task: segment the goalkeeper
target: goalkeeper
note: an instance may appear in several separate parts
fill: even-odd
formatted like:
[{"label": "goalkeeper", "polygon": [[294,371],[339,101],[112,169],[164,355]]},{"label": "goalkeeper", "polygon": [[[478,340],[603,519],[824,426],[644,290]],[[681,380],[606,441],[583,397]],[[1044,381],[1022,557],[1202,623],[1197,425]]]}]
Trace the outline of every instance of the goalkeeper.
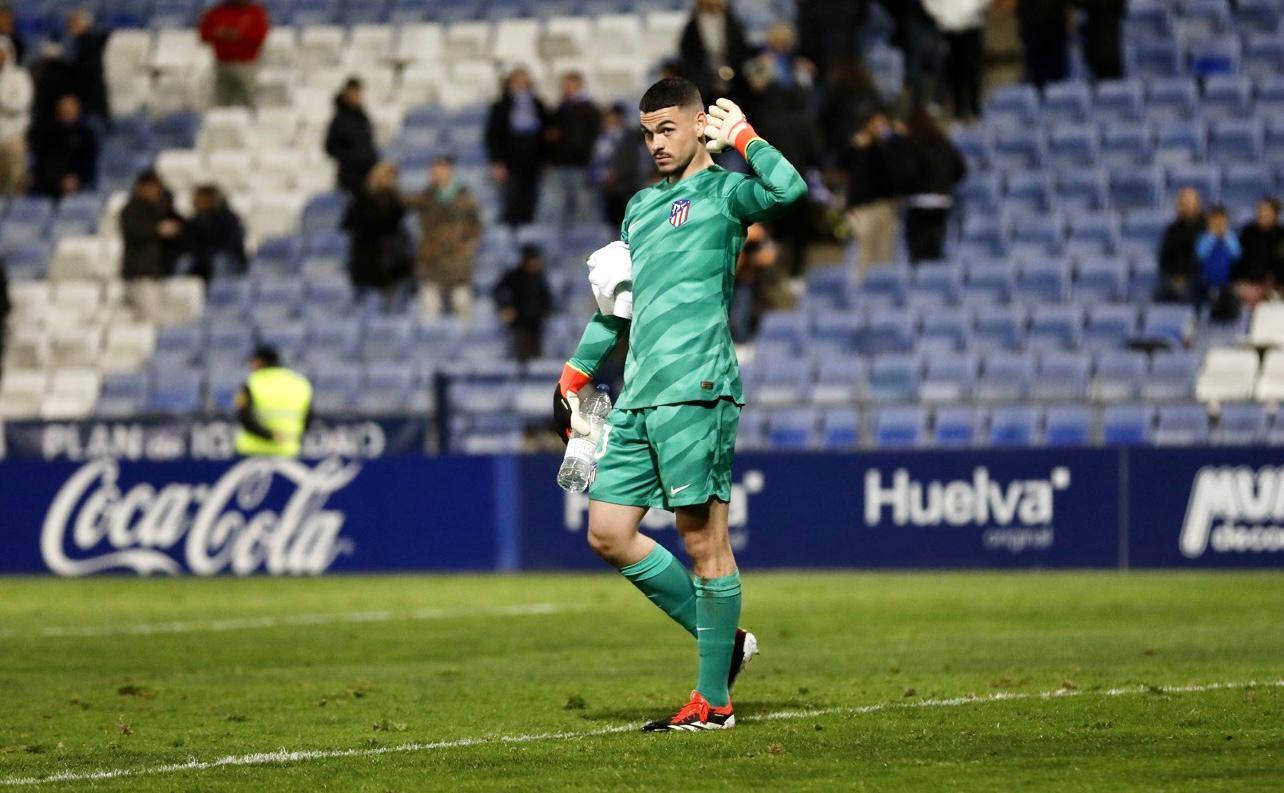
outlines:
[{"label": "goalkeeper", "polygon": [[[735,266],[749,224],[773,218],[806,193],[805,181],[779,151],[756,136],[736,104],[722,98],[706,112],[698,89],[684,78],[665,78],[649,88],[640,101],[641,133],[663,180],[637,193],[628,204],[619,236],[631,256],[632,319],[596,312],[558,382],[554,411],[563,435],[569,432],[574,394],[586,385],[622,336],[629,339],[623,390],[596,444],[597,470],[590,492],[588,541],[596,553],[616,567],[653,602],[696,638],[699,658],[698,680],[687,704],[671,717],[646,725],[647,731],[725,729],[735,725],[728,687],[756,649],[756,639],[738,628],[742,587],[727,532],[734,441],[743,397],[728,321]],[[674,511],[680,536],[693,563],[694,578],[669,551],[638,531],[640,522],[651,507]],[[749,163],[757,177],[733,173],[714,164],[710,155],[734,146]]]}]

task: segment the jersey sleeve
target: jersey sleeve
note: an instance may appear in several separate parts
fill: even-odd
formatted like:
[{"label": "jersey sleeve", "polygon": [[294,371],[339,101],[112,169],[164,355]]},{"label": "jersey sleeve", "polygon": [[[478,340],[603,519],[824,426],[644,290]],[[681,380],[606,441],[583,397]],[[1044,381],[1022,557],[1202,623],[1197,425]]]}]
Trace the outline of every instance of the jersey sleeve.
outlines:
[{"label": "jersey sleeve", "polygon": [[759,138],[748,143],[747,160],[756,176],[737,180],[726,200],[727,213],[734,219],[746,223],[763,221],[779,215],[790,205],[802,198],[807,192],[806,182],[792,164],[774,147]]},{"label": "jersey sleeve", "polygon": [[616,346],[621,336],[627,329],[629,321],[619,317],[604,315],[598,310],[590,320],[573,355],[568,361],[569,365],[587,376],[592,377],[605,359],[609,356]]}]

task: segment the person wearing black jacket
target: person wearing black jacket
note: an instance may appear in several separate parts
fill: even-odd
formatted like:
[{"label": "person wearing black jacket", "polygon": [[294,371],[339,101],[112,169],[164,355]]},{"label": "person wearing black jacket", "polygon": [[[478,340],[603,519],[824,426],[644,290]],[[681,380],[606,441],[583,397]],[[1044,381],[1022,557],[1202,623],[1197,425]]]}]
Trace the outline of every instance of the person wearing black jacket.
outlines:
[{"label": "person wearing black jacket", "polygon": [[121,210],[118,221],[123,244],[121,275],[125,282],[127,300],[144,316],[154,316],[160,301],[160,280],[173,274],[181,247],[184,224],[182,218],[174,211],[172,196],[155,171],[148,169],[137,175],[130,199]]},{"label": "person wearing black jacket", "polygon": [[1244,226],[1240,232],[1239,239],[1242,255],[1231,274],[1236,294],[1241,303],[1251,308],[1266,297],[1269,292],[1284,283],[1284,229],[1279,224],[1280,203],[1277,199],[1268,197],[1260,199],[1256,204],[1254,221]]},{"label": "person wearing black jacket", "polygon": [[1084,58],[1091,71],[1094,80],[1118,79],[1124,77],[1122,33],[1123,21],[1127,14],[1127,0],[1075,0],[1084,12],[1084,20],[1080,30]]},{"label": "person wearing black jacket", "polygon": [[247,267],[243,224],[238,215],[231,209],[219,188],[211,184],[197,186],[193,195],[193,214],[185,226],[185,246],[192,259],[192,273],[208,283],[215,271],[216,258],[222,257],[231,264],[237,274],[245,274]]},{"label": "person wearing black jacket", "polygon": [[335,114],[328,128],[325,143],[325,152],[337,162],[337,186],[351,196],[361,194],[368,172],[379,161],[372,124],[363,106],[363,83],[356,77],[348,79],[340,93],[334,98]]},{"label": "person wearing black jacket", "polygon": [[349,274],[358,293],[378,293],[385,308],[391,305],[397,290],[411,275],[410,241],[402,222],[407,210],[398,192],[396,167],[391,162],[380,162],[370,169],[364,189],[351,201],[342,221],[342,228],[350,233]]},{"label": "person wearing black jacket", "polygon": [[1019,28],[1019,34],[1023,45],[1026,69],[1026,80],[1041,89],[1048,83],[1064,80],[1068,73],[1068,20],[1069,0],[1017,0],[1016,14]]},{"label": "person wearing black jacket", "polygon": [[547,317],[554,311],[552,295],[545,276],[542,253],[538,247],[529,245],[522,248],[520,264],[506,273],[494,287],[493,296],[501,318],[510,329],[513,354],[520,362],[541,356],[543,327]]},{"label": "person wearing black jacket", "polygon": [[949,217],[953,204],[953,189],[967,174],[966,161],[925,108],[920,106],[912,112],[907,123],[907,136],[912,150],[913,164],[906,202],[905,237],[910,261],[936,260],[942,258]]},{"label": "person wearing black jacket", "polygon": [[73,90],[80,101],[86,118],[97,119],[107,125],[110,121],[109,97],[105,81],[103,57],[109,34],[94,27],[92,14],[83,9],[75,9],[68,14],[66,24],[65,55],[71,65],[71,77]]},{"label": "person wearing black jacket", "polygon": [[846,148],[855,134],[863,127],[866,120],[885,105],[871,74],[865,66],[852,57],[835,61],[829,70],[826,89],[819,109],[819,120],[827,150],[837,152]]},{"label": "person wearing black jacket", "polygon": [[69,94],[60,98],[57,107],[56,121],[40,134],[33,136],[33,192],[58,199],[93,187],[96,181],[99,150],[97,136],[82,116],[80,102],[75,95]]},{"label": "person wearing black jacket", "polygon": [[595,142],[601,127],[601,114],[597,107],[586,95],[583,76],[577,72],[570,72],[562,77],[562,98],[554,111],[544,132],[549,164],[551,165],[552,193],[560,202],[562,206],[550,206],[550,218],[567,228],[576,221],[594,219],[597,213],[591,208],[587,186],[587,173]]},{"label": "person wearing black jacket", "polygon": [[753,55],[743,26],[725,0],[696,0],[692,13],[680,36],[679,53],[683,75],[695,83],[708,104],[722,96],[737,100],[741,85],[739,71],[742,64]]},{"label": "person wearing black jacket", "polygon": [[1159,249],[1159,282],[1156,289],[1155,300],[1159,302],[1194,303],[1198,296],[1201,267],[1196,256],[1196,244],[1199,237],[1206,229],[1206,220],[1202,211],[1199,193],[1193,187],[1184,187],[1178,192],[1177,201],[1178,205],[1177,216],[1164,231]]},{"label": "person wearing black jacket", "polygon": [[524,68],[516,68],[509,73],[502,96],[490,107],[485,128],[485,141],[493,180],[501,186],[503,194],[502,222],[512,227],[533,221],[539,194],[539,178],[545,155],[544,130],[547,123],[547,111],[535,92],[529,73]]},{"label": "person wearing black jacket", "polygon": [[605,218],[612,228],[618,228],[622,224],[628,202],[641,186],[641,159],[643,151],[638,135],[627,126],[627,111],[623,105],[617,104],[608,109],[603,118],[603,129],[594,145],[594,150],[590,165],[590,181],[599,191]]},{"label": "person wearing black jacket", "polygon": [[847,197],[849,227],[858,244],[858,267],[862,278],[871,265],[891,262],[899,229],[898,208],[913,167],[913,152],[902,125],[892,123],[886,113],[880,110],[873,113],[840,155],[839,164],[848,176]]}]

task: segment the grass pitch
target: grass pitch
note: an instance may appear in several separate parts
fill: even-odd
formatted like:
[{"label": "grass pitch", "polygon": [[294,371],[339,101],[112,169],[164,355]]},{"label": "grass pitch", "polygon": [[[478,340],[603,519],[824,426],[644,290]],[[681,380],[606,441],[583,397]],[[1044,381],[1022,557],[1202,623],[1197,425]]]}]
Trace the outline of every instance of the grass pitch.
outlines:
[{"label": "grass pitch", "polygon": [[764,649],[735,690],[739,727],[729,733],[644,735],[635,728],[680,706],[696,677],[694,643],[618,576],[344,577],[284,580],[0,579],[0,790],[451,790],[785,789],[790,790],[1280,790],[1284,781],[1284,577],[1277,574],[806,574],[747,572],[744,623],[758,633]]}]

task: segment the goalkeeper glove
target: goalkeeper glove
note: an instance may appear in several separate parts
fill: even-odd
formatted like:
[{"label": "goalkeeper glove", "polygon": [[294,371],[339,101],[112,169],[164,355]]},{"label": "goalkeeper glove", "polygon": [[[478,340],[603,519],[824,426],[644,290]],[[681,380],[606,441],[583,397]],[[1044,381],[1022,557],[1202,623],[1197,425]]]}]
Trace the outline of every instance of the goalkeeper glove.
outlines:
[{"label": "goalkeeper glove", "polygon": [[580,414],[578,392],[591,383],[591,378],[568,363],[564,367],[563,372],[555,389],[553,414],[554,420],[554,431],[564,443],[568,442],[572,434],[591,435],[591,424]]},{"label": "goalkeeper glove", "polygon": [[734,146],[744,157],[748,144],[758,136],[747,121],[743,112],[735,103],[725,98],[719,98],[716,103],[708,108],[708,121],[705,129],[706,147],[711,153],[719,153]]}]

